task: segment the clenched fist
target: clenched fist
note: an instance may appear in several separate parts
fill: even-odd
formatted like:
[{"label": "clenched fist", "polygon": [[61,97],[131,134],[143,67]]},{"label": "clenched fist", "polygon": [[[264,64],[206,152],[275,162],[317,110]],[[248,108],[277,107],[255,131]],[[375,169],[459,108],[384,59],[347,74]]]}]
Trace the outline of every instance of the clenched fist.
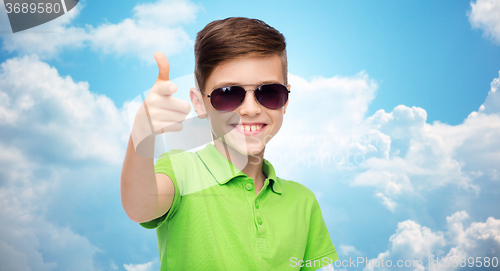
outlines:
[{"label": "clenched fist", "polygon": [[191,109],[189,102],[174,97],[171,95],[177,91],[177,86],[169,80],[169,71],[170,67],[167,59],[164,54],[160,52],[156,52],[154,56],[159,68],[159,74],[155,83],[136,114],[132,131],[132,138],[136,153],[144,157],[152,158],[154,155],[154,139],[156,135],[166,132],[182,130],[182,123]]}]

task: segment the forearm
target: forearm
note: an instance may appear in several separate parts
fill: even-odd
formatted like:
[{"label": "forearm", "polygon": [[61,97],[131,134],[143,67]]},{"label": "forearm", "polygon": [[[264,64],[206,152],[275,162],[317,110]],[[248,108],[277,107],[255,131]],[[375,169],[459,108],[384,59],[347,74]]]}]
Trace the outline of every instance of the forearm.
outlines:
[{"label": "forearm", "polygon": [[181,122],[184,121],[191,108],[188,102],[171,96],[177,91],[177,86],[169,80],[169,71],[170,67],[167,59],[162,53],[157,52],[154,57],[158,64],[159,72],[158,78],[136,114],[125,156],[120,179],[120,188],[122,205],[129,218],[138,223],[152,220],[159,217],[168,212],[174,199],[175,189],[173,181],[165,174],[159,173],[155,175],[154,162],[155,136],[161,132],[179,131],[183,128]]},{"label": "forearm", "polygon": [[[141,156],[136,153],[131,137],[130,136],[122,169],[120,181],[120,188],[122,205],[129,218],[136,222],[146,222],[158,217],[159,211],[159,197],[157,180],[155,175],[153,158],[146,158]],[[150,149],[154,149],[154,136],[145,140],[140,144],[146,144]]]}]

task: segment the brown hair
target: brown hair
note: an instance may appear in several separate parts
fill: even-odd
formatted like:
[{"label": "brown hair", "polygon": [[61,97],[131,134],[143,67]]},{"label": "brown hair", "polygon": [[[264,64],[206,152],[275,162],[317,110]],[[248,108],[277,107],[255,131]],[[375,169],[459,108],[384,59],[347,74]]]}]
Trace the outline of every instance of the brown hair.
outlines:
[{"label": "brown hair", "polygon": [[242,17],[232,17],[222,20],[217,20],[210,23],[197,34],[195,45],[195,77],[198,89],[204,91],[206,81],[213,71],[215,67],[223,62],[239,58],[250,56],[269,56],[275,54],[279,55],[282,61],[283,73],[283,77],[287,86],[287,62],[285,37],[278,31],[261,20]]}]

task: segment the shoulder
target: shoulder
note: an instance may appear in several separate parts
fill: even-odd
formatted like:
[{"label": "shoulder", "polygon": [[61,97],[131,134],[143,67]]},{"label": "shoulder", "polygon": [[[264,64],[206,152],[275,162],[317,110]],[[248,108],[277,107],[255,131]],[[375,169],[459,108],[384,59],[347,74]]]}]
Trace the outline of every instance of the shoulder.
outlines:
[{"label": "shoulder", "polygon": [[194,153],[180,149],[173,149],[169,151],[162,153],[158,158],[158,160],[163,159],[169,158],[171,159],[175,158],[176,159],[185,159],[194,158],[196,155]]},{"label": "shoulder", "polygon": [[196,156],[193,152],[186,151],[179,149],[173,149],[160,155],[155,163],[157,167],[165,166],[169,167],[167,166],[173,167],[174,165],[177,167],[182,167],[182,165],[189,165],[189,162],[194,161],[196,160]]},{"label": "shoulder", "polygon": [[278,181],[279,181],[283,191],[283,193],[288,194],[305,199],[309,201],[317,202],[316,201],[316,197],[313,191],[312,192],[309,188],[302,184],[294,181],[284,179],[277,177]]},{"label": "shoulder", "polygon": [[173,181],[179,185],[184,179],[188,178],[189,173],[190,169],[196,164],[196,155],[190,152],[178,149],[175,149],[161,154],[158,158],[154,165],[155,173],[161,173],[165,174],[170,177]]}]

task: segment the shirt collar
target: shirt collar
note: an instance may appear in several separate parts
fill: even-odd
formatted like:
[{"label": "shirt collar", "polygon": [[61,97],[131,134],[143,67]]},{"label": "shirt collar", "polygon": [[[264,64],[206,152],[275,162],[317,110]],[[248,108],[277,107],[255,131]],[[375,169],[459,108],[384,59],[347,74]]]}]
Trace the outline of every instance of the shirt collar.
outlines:
[{"label": "shirt collar", "polygon": [[281,180],[276,176],[274,168],[271,163],[267,160],[263,158],[263,163],[262,168],[263,172],[267,178],[268,179],[269,179],[271,183],[272,180],[272,190],[276,193],[281,194],[282,192],[281,184]]},{"label": "shirt collar", "polygon": [[[209,143],[206,147],[199,151],[197,153],[210,172],[214,177],[219,184],[223,185],[227,183],[233,179],[239,176],[247,177],[248,176],[235,166],[228,160],[216,149],[214,145]],[[272,189],[274,193],[280,194],[282,193],[281,180],[276,177],[275,171],[273,167],[270,162],[265,159],[264,158],[262,168],[263,172],[267,178],[272,184]]]}]

